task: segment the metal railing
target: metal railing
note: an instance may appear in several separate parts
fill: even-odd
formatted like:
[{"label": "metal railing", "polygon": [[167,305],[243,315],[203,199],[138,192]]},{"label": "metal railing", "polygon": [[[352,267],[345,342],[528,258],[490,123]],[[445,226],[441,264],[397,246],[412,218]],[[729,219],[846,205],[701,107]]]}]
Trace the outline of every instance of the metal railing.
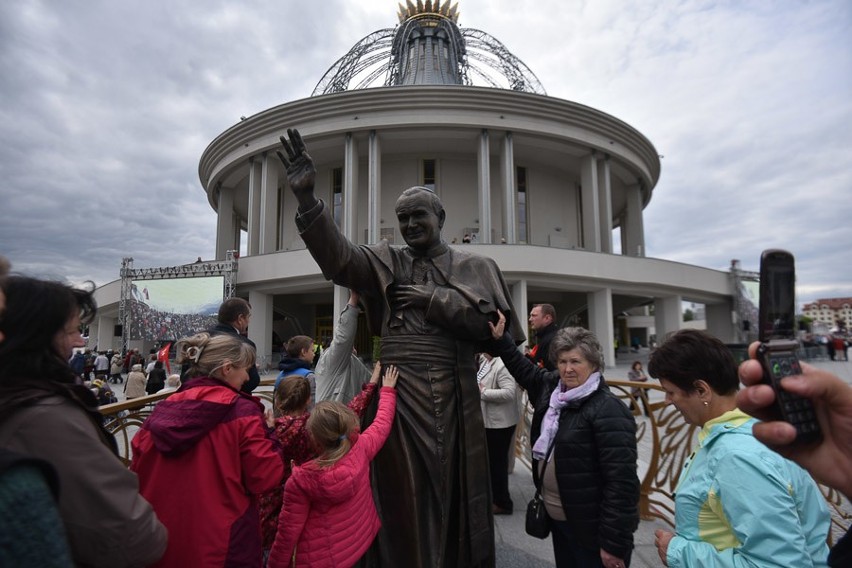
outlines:
[{"label": "metal railing", "polygon": [[[698,428],[686,423],[675,407],[664,404],[662,388],[654,383],[613,380],[608,379],[607,384],[616,395],[632,408],[637,422],[637,441],[639,453],[640,499],[639,505],[640,515],[643,520],[659,520],[674,527],[674,492],[680,472],[695,444]],[[121,459],[129,465],[131,457],[130,441],[159,401],[169,397],[171,392],[147,396],[99,407],[106,420],[106,428],[116,436]],[[818,485],[831,511],[832,525],[829,542],[836,542],[852,524],[852,504],[840,493],[826,486]],[[522,418],[522,426],[517,429],[515,453],[516,461],[531,469],[529,435],[532,411],[524,398],[526,411]],[[262,378],[260,385],[253,394],[259,398],[268,406],[272,404],[274,377]],[[643,412],[645,408],[650,412],[648,417]],[[637,398],[632,392],[639,392]]]}]

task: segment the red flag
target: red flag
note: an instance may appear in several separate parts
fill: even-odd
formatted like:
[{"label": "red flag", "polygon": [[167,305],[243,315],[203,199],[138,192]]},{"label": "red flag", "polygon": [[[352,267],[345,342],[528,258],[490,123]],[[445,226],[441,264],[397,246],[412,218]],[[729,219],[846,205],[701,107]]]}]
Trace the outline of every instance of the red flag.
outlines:
[{"label": "red flag", "polygon": [[167,373],[171,374],[170,366],[169,362],[169,358],[171,343],[167,343],[164,347],[159,350],[157,354],[157,360],[163,362],[164,366],[166,367]]}]

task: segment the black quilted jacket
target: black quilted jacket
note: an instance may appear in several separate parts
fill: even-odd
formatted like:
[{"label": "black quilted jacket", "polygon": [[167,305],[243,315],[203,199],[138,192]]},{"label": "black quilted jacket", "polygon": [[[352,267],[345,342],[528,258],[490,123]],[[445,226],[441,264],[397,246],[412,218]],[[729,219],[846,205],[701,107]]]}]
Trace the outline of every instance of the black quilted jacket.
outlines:
[{"label": "black quilted jacket", "polygon": [[[626,405],[616,397],[602,379],[598,389],[589,397],[569,404],[561,411],[553,459],[547,467],[556,467],[556,475],[563,507],[568,521],[581,544],[587,548],[601,548],[620,558],[625,558],[633,547],[633,534],[638,526],[639,481],[637,475],[636,423]],[[557,373],[534,366],[515,347],[507,335],[496,343],[498,353],[518,384],[550,384]]]}]

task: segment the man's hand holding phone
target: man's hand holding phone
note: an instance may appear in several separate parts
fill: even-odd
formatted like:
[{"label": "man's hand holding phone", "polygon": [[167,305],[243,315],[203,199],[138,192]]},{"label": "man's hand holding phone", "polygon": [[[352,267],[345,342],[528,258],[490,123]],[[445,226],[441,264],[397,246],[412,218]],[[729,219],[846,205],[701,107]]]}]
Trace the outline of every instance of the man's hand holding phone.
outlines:
[{"label": "man's hand holding phone", "polygon": [[777,420],[771,410],[776,397],[774,389],[762,383],[763,369],[756,359],[759,342],[749,346],[750,360],[743,362],[739,368],[740,380],[747,386],[737,394],[737,404],[740,409],[762,420],[769,420],[755,425],[753,429],[755,437],[779,453],[803,466],[820,482],[835,488],[852,500],[852,387],[831,373],[801,363],[802,374],[783,378],[780,385],[784,390],[810,400],[822,431],[822,440],[811,444],[796,444],[796,430],[790,423]]},{"label": "man's hand holding phone", "polygon": [[795,295],[795,262],[792,253],[779,249],[767,249],[761,254],[760,265],[758,334],[760,342],[752,356],[756,358],[763,368],[762,382],[774,389],[772,418],[790,423],[794,428],[796,441],[803,444],[816,442],[820,437],[820,427],[811,401],[781,388],[780,383],[785,377],[801,374],[801,368],[797,356],[800,344],[796,338]]}]

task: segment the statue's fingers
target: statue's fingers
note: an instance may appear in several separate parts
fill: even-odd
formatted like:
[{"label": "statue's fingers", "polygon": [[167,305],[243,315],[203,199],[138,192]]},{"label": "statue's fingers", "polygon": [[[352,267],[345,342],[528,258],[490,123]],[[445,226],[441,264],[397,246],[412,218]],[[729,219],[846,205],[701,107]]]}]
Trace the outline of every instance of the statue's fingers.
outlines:
[{"label": "statue's fingers", "polygon": [[276,151],[276,153],[286,169],[289,169],[290,165],[289,161],[284,155],[281,151]]},{"label": "statue's fingers", "polygon": [[280,136],[279,139],[286,152],[289,157],[290,161],[293,161],[298,155],[294,150],[290,143],[284,136]]},{"label": "statue's fingers", "polygon": [[306,147],[300,134],[297,129],[289,129],[288,132],[293,143],[295,149],[299,151],[300,155],[304,151]]}]

